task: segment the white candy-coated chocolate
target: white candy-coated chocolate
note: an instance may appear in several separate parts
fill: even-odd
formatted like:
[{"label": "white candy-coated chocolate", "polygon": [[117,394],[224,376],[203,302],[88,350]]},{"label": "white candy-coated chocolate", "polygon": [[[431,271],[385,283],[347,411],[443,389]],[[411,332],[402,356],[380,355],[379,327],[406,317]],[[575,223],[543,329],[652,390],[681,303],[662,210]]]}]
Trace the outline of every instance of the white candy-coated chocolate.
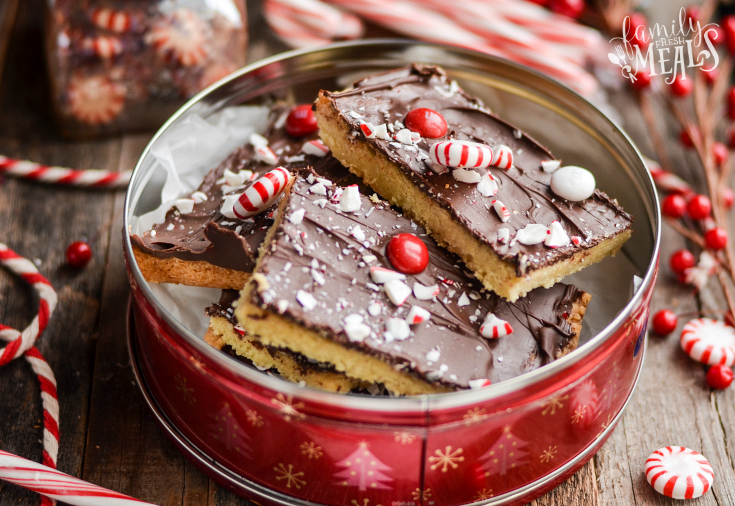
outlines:
[{"label": "white candy-coated chocolate", "polygon": [[553,193],[566,200],[575,202],[584,200],[588,198],[593,194],[596,187],[596,182],[594,177],[591,172],[583,168],[576,166],[566,166],[560,168],[553,173],[551,179],[551,189]]}]

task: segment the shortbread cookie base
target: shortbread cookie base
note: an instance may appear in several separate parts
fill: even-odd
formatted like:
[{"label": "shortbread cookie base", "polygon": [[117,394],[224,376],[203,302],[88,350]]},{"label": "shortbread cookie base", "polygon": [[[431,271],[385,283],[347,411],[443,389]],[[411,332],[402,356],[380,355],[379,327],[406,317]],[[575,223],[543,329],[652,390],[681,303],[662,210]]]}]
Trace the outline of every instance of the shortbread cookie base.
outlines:
[{"label": "shortbread cookie base", "polygon": [[250,273],[216,266],[204,261],[187,261],[175,258],[159,258],[143,252],[139,248],[133,247],[133,252],[137,263],[146,281],[153,283],[170,283],[191,286],[241,290],[250,277]]},{"label": "shortbread cookie base", "polygon": [[336,372],[321,371],[304,367],[295,359],[287,353],[267,349],[258,340],[246,335],[240,335],[235,331],[233,326],[227,319],[220,317],[212,317],[210,321],[210,325],[204,340],[218,349],[222,348],[225,344],[231,346],[237,354],[251,360],[256,366],[270,369],[275,368],[283,378],[294,383],[303,383],[310,387],[316,388],[337,393],[347,393],[360,386],[361,382],[357,380]]},{"label": "shortbread cookie base", "polygon": [[399,207],[415,221],[423,226],[440,245],[458,255],[486,288],[513,302],[537,287],[550,287],[567,276],[616,253],[630,237],[633,232],[629,229],[588,249],[582,249],[571,257],[549,266],[534,270],[523,276],[517,275],[515,266],[502,260],[493,250],[473,235],[455,219],[450,212],[421,191],[399,167],[367,143],[353,138],[350,127],[340,116],[329,99],[321,94],[315,106],[320,136],[338,160],[380,195],[391,203]]}]

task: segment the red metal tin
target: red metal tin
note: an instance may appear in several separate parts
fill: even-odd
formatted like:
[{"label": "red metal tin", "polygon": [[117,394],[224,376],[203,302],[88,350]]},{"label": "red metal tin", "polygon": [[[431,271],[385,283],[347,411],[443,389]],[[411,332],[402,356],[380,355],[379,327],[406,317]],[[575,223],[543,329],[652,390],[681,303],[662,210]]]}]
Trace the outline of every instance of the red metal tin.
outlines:
[{"label": "red metal tin", "polygon": [[[552,136],[534,128],[534,122],[560,123],[579,130],[579,159],[600,160],[596,175],[602,187],[621,197],[622,205],[636,216],[635,233],[623,252],[643,275],[640,287],[608,325],[570,355],[531,373],[479,390],[404,398],[379,398],[339,395],[303,388],[263,374],[209,347],[170,315],[156,299],[136,267],[126,235],[125,254],[133,295],[134,324],[130,330],[130,347],[141,387],[161,426],[179,447],[210,475],[236,492],[262,503],[373,506],[396,506],[525,503],[556,486],[591,458],[615,426],[635,386],[642,365],[650,299],[656,274],[659,230],[658,208],[653,184],[635,148],[624,134],[589,103],[557,83],[509,62],[470,51],[405,41],[371,41],[336,45],[309,52],[294,52],[256,64],[197,96],[163,127],[163,132],[193,111],[204,116],[231,104],[247,102],[272,91],[290,91],[307,102],[319,87],[332,88],[351,77],[420,60],[440,64],[474,94],[489,97],[488,104],[504,104],[517,114],[498,112],[512,120],[526,115],[524,128],[560,152]],[[137,166],[127,198],[125,231],[145,189],[145,177],[152,169],[148,147]]]}]

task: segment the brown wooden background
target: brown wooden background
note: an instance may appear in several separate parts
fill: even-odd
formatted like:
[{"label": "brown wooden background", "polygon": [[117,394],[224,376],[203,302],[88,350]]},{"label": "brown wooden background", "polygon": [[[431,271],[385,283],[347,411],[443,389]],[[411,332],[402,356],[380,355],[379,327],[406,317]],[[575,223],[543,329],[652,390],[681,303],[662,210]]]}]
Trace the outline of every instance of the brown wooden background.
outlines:
[{"label": "brown wooden background", "polygon": [[[128,287],[122,260],[120,232],[124,192],[95,192],[58,188],[7,179],[0,182],[0,240],[33,261],[59,292],[59,305],[39,345],[58,377],[61,412],[60,470],[144,500],[163,505],[244,505],[251,504],[218,487],[194,468],[161,434],[146,409],[130,368],[124,333]],[[711,392],[704,383],[705,368],[689,359],[679,348],[677,334],[664,339],[651,336],[640,383],[621,423],[599,454],[567,482],[532,504],[561,505],[675,504],[649,488],[643,474],[644,460],[651,451],[665,445],[684,445],[700,451],[712,462],[716,475],[714,490],[690,504],[735,505],[735,387],[723,392]],[[60,138],[51,122],[41,39],[41,16],[43,0],[23,0],[20,7],[0,87],[0,154],[75,168],[132,169],[151,134],[126,135],[97,141],[73,142]],[[34,460],[41,460],[41,409],[37,381],[25,362],[18,359],[0,370],[0,448]],[[36,313],[33,291],[5,271],[0,271],[0,322],[22,330]],[[679,312],[722,306],[720,294],[708,290],[696,299],[687,288],[677,284],[665,264],[661,271],[652,310],[667,307]],[[251,35],[249,62],[287,49],[267,33],[261,17],[259,2],[251,0],[249,7]],[[624,92],[613,98],[627,129],[645,152],[650,152],[639,113],[631,96]],[[74,270],[65,265],[64,250],[70,242],[82,239],[92,241],[94,260],[83,270]],[[38,496],[0,481],[0,505],[38,505]],[[673,140],[669,141],[671,154],[682,174],[695,176],[698,170],[693,155],[683,152]],[[659,0],[649,3],[653,20],[671,23],[680,1]],[[686,244],[664,225],[662,259]]]}]

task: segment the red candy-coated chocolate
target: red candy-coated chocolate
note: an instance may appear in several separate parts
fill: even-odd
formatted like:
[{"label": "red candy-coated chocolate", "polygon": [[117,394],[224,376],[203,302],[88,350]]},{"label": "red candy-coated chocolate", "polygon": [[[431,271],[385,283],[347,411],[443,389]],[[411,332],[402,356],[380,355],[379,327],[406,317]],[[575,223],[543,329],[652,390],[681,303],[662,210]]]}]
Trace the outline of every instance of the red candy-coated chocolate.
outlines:
[{"label": "red candy-coated chocolate", "polygon": [[650,87],[652,78],[650,73],[647,69],[642,69],[635,74],[636,80],[632,81],[632,85],[635,89],[642,90]]},{"label": "red candy-coated chocolate", "polygon": [[731,368],[725,365],[715,365],[710,367],[706,374],[706,381],[711,388],[720,390],[728,388],[732,382],[734,374]]},{"label": "red candy-coated chocolate", "polygon": [[401,233],[391,238],[387,246],[386,251],[388,259],[393,266],[399,271],[406,274],[416,274],[421,272],[427,267],[429,258],[427,247],[419,238],[412,234],[405,233]]},{"label": "red candy-coated chocolate", "polygon": [[692,197],[687,204],[687,211],[690,217],[695,220],[701,220],[709,216],[711,211],[711,201],[707,196],[699,194]]},{"label": "red candy-coated chocolate", "polygon": [[724,206],[728,209],[730,209],[735,201],[735,194],[730,187],[723,187],[721,190],[721,196]]},{"label": "red candy-coated chocolate", "polygon": [[78,241],[70,244],[66,251],[66,258],[69,265],[76,268],[81,268],[88,264],[92,257],[92,251],[89,245],[86,242]]},{"label": "red candy-coated chocolate", "polygon": [[685,270],[695,266],[696,262],[694,255],[688,250],[683,249],[675,252],[671,255],[669,263],[671,268],[675,273],[680,274],[684,273]]},{"label": "red candy-coated chocolate", "polygon": [[429,138],[439,138],[445,136],[447,132],[447,123],[443,116],[439,113],[431,109],[425,108],[419,108],[411,111],[406,115],[404,123],[406,127],[413,132],[419,133],[422,137]]},{"label": "red candy-coated chocolate", "polygon": [[654,316],[652,323],[654,332],[662,336],[665,336],[673,332],[676,328],[678,324],[678,319],[676,315],[673,311],[666,309],[657,312]]},{"label": "red candy-coated chocolate", "polygon": [[687,206],[685,198],[678,194],[671,194],[664,198],[662,205],[662,212],[665,216],[676,219],[681,218],[685,214]]},{"label": "red candy-coated chocolate", "polygon": [[676,77],[670,85],[670,89],[671,93],[677,97],[683,98],[688,96],[691,92],[693,88],[693,82],[691,78],[687,78],[684,74]]},{"label": "red candy-coated chocolate", "polygon": [[715,142],[713,145],[713,153],[715,161],[718,166],[722,166],[728,158],[729,154],[728,149],[726,145],[720,142]]},{"label": "red candy-coated chocolate", "polygon": [[724,229],[717,227],[719,228],[714,228],[706,232],[704,236],[705,243],[707,247],[714,250],[718,250],[722,249],[727,245],[728,237],[727,233]]},{"label": "red candy-coated chocolate", "polygon": [[721,22],[721,26],[725,34],[725,41],[727,45],[728,50],[731,54],[735,53],[735,15],[728,15],[723,18]]},{"label": "red candy-coated chocolate", "polygon": [[571,17],[576,19],[581,15],[585,8],[585,4],[584,0],[551,0],[548,7],[553,11],[559,14]]},{"label": "red candy-coated chocolate", "polygon": [[288,134],[297,137],[303,137],[317,131],[318,129],[317,121],[310,104],[298,105],[292,109],[287,117],[285,125],[285,129]]}]

